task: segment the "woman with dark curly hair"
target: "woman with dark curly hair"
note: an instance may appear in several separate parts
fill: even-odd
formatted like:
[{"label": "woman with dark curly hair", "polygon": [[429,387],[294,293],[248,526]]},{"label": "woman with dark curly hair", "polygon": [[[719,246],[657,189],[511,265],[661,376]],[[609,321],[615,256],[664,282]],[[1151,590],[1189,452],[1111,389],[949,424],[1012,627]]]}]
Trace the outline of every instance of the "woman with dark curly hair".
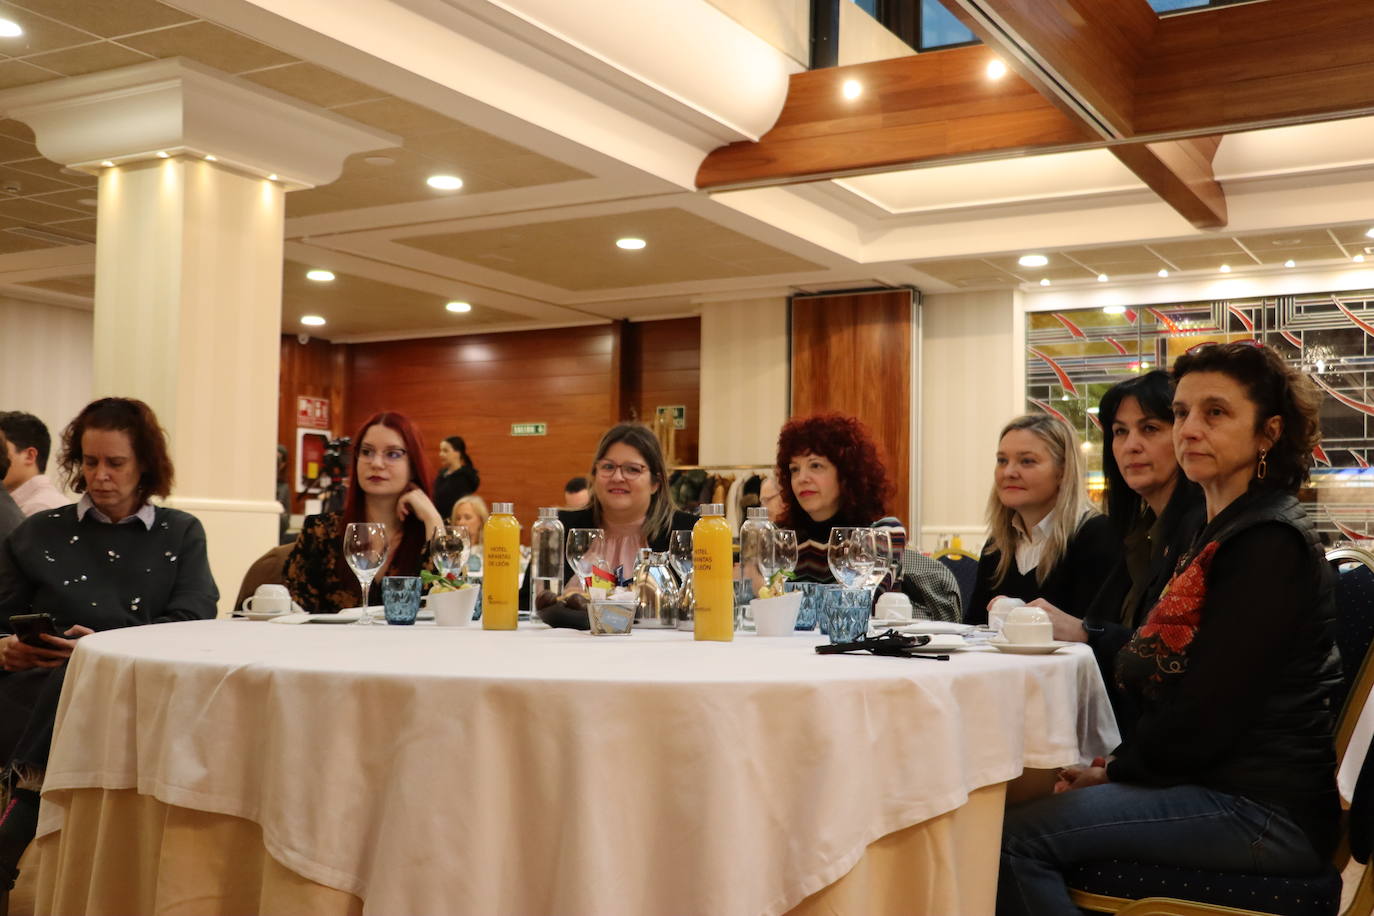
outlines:
[{"label": "woman with dark curly hair", "polygon": [[1332,576],[1312,525],[1295,494],[1308,475],[1318,436],[1318,392],[1269,348],[1233,343],[1201,345],[1178,358],[1174,366],[1173,443],[1181,469],[1205,494],[1206,523],[1177,564],[1174,579],[1116,659],[1116,681],[1141,710],[1134,729],[1104,765],[1065,768],[1055,795],[1009,809],[1005,822],[998,894],[999,914],[1077,914],[1063,872],[1083,864],[1111,858],[1213,871],[1313,877],[1329,867],[1339,818],[1329,697],[1340,678],[1340,661],[1332,641]]},{"label": "woman with dark curly hair", "polygon": [[1080,619],[1121,554],[1121,538],[1114,533],[1110,522],[1089,503],[1079,461],[1079,441],[1067,423],[1046,413],[1035,413],[1015,418],[1004,427],[999,438],[993,487],[988,500],[989,539],[984,546],[976,574],[974,590],[963,618],[967,623],[986,624],[991,601],[1003,595],[1026,603],[1038,598]]},{"label": "woman with dark curly hair", "polygon": [[102,398],[85,407],[65,430],[60,465],[80,502],[31,515],[0,547],[0,620],[39,612],[50,615],[56,635],[39,634],[28,642],[15,635],[0,634],[0,765],[11,789],[0,831],[0,894],[12,887],[18,860],[35,830],[38,800],[66,665],[81,637],[100,630],[214,617],[218,593],[209,568],[204,528],[194,516],[149,501],[170,494],[174,474],[164,433],[149,405],[134,399]]}]

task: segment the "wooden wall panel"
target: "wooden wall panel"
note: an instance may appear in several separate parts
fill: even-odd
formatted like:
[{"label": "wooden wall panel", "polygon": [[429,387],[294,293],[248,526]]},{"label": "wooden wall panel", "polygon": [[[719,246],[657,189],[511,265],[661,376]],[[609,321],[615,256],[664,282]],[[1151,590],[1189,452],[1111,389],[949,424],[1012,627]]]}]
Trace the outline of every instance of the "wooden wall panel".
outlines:
[{"label": "wooden wall panel", "polygon": [[293,477],[296,459],[296,412],[298,396],[324,398],[330,401],[331,435],[351,435],[347,423],[346,402],[348,347],[312,338],[302,345],[294,335],[281,335],[278,430],[278,442],[288,448],[288,480],[292,482],[292,512],[303,512],[303,499],[296,494]]},{"label": "wooden wall panel", "polygon": [[881,449],[894,490],[886,509],[913,528],[917,520],[909,519],[910,423],[910,382],[913,369],[911,293],[904,290],[794,299],[792,306],[792,416],[834,411],[857,417],[868,427]]},{"label": "wooden wall panel", "polygon": [[675,432],[675,455],[668,460],[680,464],[697,464],[699,451],[700,406],[701,321],[697,317],[633,323],[633,339],[628,376],[630,385],[628,401],[639,420],[652,424],[657,406],[682,405],[686,406],[686,428]]}]

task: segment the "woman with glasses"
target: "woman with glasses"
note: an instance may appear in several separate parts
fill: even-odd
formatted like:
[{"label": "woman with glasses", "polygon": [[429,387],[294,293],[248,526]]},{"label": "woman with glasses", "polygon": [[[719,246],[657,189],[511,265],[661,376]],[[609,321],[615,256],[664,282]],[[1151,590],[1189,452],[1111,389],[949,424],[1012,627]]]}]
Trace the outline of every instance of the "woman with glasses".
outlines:
[{"label": "woman with glasses", "polygon": [[599,528],[605,531],[608,570],[622,580],[632,577],[639,549],[647,547],[666,552],[671,530],[692,530],[696,517],[676,509],[667,484],[667,470],[658,439],[648,427],[633,423],[621,423],[608,430],[599,443],[591,467],[590,503],[587,507],[575,510],[560,510],[559,517],[566,530],[577,528]]},{"label": "woman with glasses", "polygon": [[1089,503],[1080,465],[1078,439],[1066,422],[1039,412],[1015,418],[1004,427],[999,438],[993,487],[988,502],[988,526],[990,533],[979,560],[974,589],[964,615],[965,623],[986,624],[991,601],[1004,596],[1028,602],[1038,598],[1081,619],[1121,554],[1121,541],[1109,521]]},{"label": "woman with glasses", "polygon": [[[345,608],[380,604],[382,578],[389,575],[415,576],[427,562],[429,540],[443,521],[429,496],[430,474],[421,438],[410,418],[395,412],[380,412],[366,420],[355,439],[355,464],[342,511],[307,517],[285,566],[285,582],[294,600],[311,613],[335,613]],[[388,554],[372,585],[370,596],[360,596],[357,578],[348,567],[343,555],[342,538],[347,525],[355,522],[376,522],[386,526]]]},{"label": "woman with glasses", "polygon": [[1280,876],[1316,876],[1329,867],[1340,815],[1336,789],[1330,696],[1342,673],[1331,635],[1334,618],[1332,573],[1296,491],[1306,482],[1319,438],[1320,396],[1310,381],[1268,348],[1223,343],[1189,351],[1174,363],[1173,444],[1182,471],[1205,495],[1205,525],[1179,559],[1169,586],[1117,657],[1115,680],[1141,709],[1133,731],[1104,763],[1063,769],[1057,794],[1008,809],[1005,821],[998,895],[999,914],[1076,914],[1063,873],[1080,864],[1113,859],[1202,870]]}]

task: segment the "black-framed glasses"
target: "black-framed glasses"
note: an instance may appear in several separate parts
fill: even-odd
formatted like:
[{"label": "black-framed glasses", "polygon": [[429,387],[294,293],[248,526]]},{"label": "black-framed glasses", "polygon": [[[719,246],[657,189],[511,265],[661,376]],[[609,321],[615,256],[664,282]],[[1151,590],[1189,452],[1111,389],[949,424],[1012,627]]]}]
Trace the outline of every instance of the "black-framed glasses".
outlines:
[{"label": "black-framed glasses", "polygon": [[642,476],[648,469],[646,465],[633,462],[617,463],[607,460],[602,460],[595,465],[595,471],[597,476],[604,479],[612,478],[618,470],[627,481],[635,480]]}]

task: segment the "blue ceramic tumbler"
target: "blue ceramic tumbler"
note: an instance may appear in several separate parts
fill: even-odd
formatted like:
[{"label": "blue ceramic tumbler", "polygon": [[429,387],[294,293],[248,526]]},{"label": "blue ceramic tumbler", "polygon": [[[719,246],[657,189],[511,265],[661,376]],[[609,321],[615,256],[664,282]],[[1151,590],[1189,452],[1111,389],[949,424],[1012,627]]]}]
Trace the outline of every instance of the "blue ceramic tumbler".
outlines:
[{"label": "blue ceramic tumbler", "polygon": [[417,577],[390,576],[383,579],[382,594],[385,617],[388,624],[399,625],[413,625],[419,612],[421,593],[421,579]]}]

